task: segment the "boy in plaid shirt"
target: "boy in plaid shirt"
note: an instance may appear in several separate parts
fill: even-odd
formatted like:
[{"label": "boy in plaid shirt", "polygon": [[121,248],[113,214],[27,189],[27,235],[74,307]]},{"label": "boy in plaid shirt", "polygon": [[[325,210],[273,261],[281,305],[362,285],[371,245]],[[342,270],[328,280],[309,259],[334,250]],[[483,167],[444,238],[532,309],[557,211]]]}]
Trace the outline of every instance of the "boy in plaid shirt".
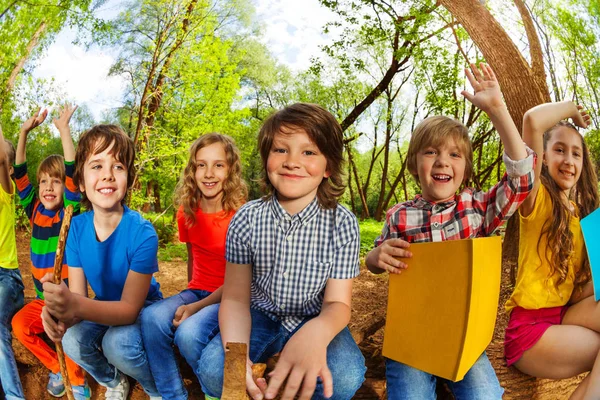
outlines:
[{"label": "boy in plaid shirt", "polygon": [[[226,274],[219,314],[220,333],[211,340],[202,353],[196,372],[206,396],[220,396],[223,381],[224,345],[229,342],[249,343],[246,386],[253,399],[273,399],[287,378],[282,399],[293,399],[297,393],[300,399],[318,398],[350,399],[363,382],[365,369],[364,360],[347,327],[350,318],[352,281],[359,272],[359,231],[355,216],[336,202],[344,189],[342,177],[343,139],[341,127],[331,114],[317,105],[301,103],[286,107],[274,114],[264,123],[259,135],[259,147],[265,173],[264,182],[269,194],[265,197],[242,206],[230,223],[226,243]],[[267,387],[264,378],[254,382],[251,375],[252,362],[264,362],[279,351],[281,355]]]},{"label": "boy in plaid shirt", "polygon": [[[535,158],[533,152],[524,145],[503,101],[495,75],[489,66],[481,64],[481,71],[471,64],[473,73],[467,69],[466,73],[475,93],[461,92],[471,103],[486,112],[499,134],[505,149],[504,158],[507,174],[492,188],[486,192],[465,188],[456,194],[460,187],[472,174],[472,150],[466,127],[458,121],[441,116],[427,118],[418,125],[412,135],[408,150],[407,161],[409,170],[419,183],[422,190],[413,200],[398,204],[387,212],[386,222],[381,235],[375,242],[375,247],[366,257],[367,268],[375,273],[387,272],[399,274],[409,266],[393,257],[412,257],[409,243],[453,240],[489,236],[516,211],[532,189]],[[386,359],[387,390],[389,399],[434,399],[437,377],[390,359]],[[503,390],[487,357],[484,352],[462,380],[458,382],[445,381],[457,399],[501,399]]]}]

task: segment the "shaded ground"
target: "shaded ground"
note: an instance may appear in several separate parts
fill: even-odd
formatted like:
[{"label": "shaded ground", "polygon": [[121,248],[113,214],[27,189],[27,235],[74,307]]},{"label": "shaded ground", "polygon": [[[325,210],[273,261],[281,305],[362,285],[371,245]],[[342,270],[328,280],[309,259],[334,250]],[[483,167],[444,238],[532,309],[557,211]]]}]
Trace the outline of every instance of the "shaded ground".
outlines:
[{"label": "shaded ground", "polygon": [[[385,398],[385,371],[381,349],[383,341],[382,321],[384,317],[387,300],[387,275],[374,276],[363,268],[359,277],[355,280],[353,300],[352,320],[350,327],[365,357],[368,369],[365,383],[355,398],[360,399],[378,399]],[[27,399],[53,399],[45,390],[48,372],[23,346],[13,341],[20,374]],[[509,280],[510,265],[503,265],[501,297],[499,304],[498,318],[492,343],[488,349],[488,353],[497,372],[502,385],[506,387],[507,383],[514,383],[515,373],[512,369],[507,370],[503,361],[501,345],[507,320],[503,306],[511,291]],[[166,298],[186,288],[186,263],[182,260],[160,263],[160,272],[155,275]],[[29,266],[29,237],[25,231],[17,232],[17,241],[20,269],[24,279],[26,303],[35,297]],[[180,366],[190,399],[203,399],[202,393],[195,377],[186,363],[182,362]],[[130,400],[139,400],[148,398],[137,383],[131,390]],[[100,387],[88,377],[93,393],[93,399],[103,399],[104,388]],[[519,396],[522,392],[507,390],[505,398],[531,398],[530,394]],[[549,393],[558,393],[552,385],[560,386],[559,382],[550,382],[545,386]],[[530,385],[532,380],[517,376],[518,380]],[[566,397],[557,395],[546,398],[562,398]],[[452,398],[443,394],[440,398]]]}]

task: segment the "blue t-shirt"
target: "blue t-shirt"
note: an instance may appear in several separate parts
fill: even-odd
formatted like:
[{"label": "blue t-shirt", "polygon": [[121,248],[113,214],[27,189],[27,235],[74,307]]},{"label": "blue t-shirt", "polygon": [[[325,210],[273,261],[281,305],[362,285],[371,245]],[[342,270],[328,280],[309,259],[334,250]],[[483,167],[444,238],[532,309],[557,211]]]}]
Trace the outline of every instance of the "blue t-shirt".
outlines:
[{"label": "blue t-shirt", "polygon": [[[140,214],[124,206],[123,217],[115,230],[103,243],[97,240],[93,221],[94,215],[93,211],[86,212],[73,218],[67,240],[66,253],[69,267],[83,268],[85,276],[98,300],[111,301],[120,301],[124,286],[129,270],[144,274],[151,274],[158,271],[157,253],[158,247],[158,237],[151,223],[143,218]],[[153,276],[146,300],[162,299],[159,285]]]}]

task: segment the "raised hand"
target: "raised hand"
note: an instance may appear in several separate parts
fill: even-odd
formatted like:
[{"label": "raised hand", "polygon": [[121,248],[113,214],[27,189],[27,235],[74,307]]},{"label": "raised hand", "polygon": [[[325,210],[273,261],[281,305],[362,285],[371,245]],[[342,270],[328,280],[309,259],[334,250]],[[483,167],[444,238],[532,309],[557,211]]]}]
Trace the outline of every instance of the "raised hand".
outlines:
[{"label": "raised hand", "polygon": [[502,99],[502,94],[496,77],[490,66],[481,62],[479,70],[475,64],[471,64],[471,69],[465,69],[466,76],[474,90],[473,94],[467,91],[462,91],[461,94],[474,105],[487,113],[492,109],[496,107],[505,107],[504,103]]},{"label": "raised hand", "polygon": [[40,108],[38,108],[32,116],[25,121],[21,127],[21,132],[26,134],[43,123],[48,114],[48,110],[46,109],[40,114]]},{"label": "raised hand", "polygon": [[591,119],[590,115],[588,114],[587,110],[585,110],[583,106],[579,105],[577,105],[577,107],[578,113],[572,116],[573,123],[578,126],[582,128],[586,128],[590,125]]},{"label": "raised hand", "polygon": [[66,103],[61,109],[59,113],[59,117],[57,119],[53,119],[53,122],[57,129],[61,132],[69,129],[69,123],[72,116],[75,111],[78,107],[77,105],[73,105]]}]

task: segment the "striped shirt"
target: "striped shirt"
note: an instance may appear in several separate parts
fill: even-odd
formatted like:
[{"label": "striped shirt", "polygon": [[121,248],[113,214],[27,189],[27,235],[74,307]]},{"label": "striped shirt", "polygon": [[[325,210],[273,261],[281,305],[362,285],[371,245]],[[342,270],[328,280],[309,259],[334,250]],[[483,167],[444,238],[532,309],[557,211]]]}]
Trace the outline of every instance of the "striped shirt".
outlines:
[{"label": "striped shirt", "polygon": [[503,157],[507,172],[499,182],[488,191],[480,191],[470,188],[465,188],[450,201],[441,203],[428,202],[421,195],[417,195],[413,200],[398,204],[389,210],[386,215],[386,221],[382,233],[375,241],[375,246],[380,246],[386,239],[399,238],[411,243],[445,241],[489,236],[509,218],[518,208],[533,188],[535,155],[531,149],[527,148],[528,157],[522,160],[513,161],[505,153]]},{"label": "striped shirt", "polygon": [[[60,230],[64,214],[64,208],[56,210],[47,210],[37,197],[36,192],[27,175],[27,162],[15,166],[15,178],[21,205],[24,207],[26,214],[30,221],[32,232],[30,249],[31,269],[36,292],[39,299],[43,299],[43,289],[40,280],[46,273],[53,271],[54,262]],[[74,216],[79,213],[79,204],[81,197],[78,189],[74,184],[72,178],[74,171],[74,162],[65,161],[66,177],[64,196],[64,207],[70,204],[74,205]],[[63,260],[62,279],[66,280],[68,276],[66,254]]]},{"label": "striped shirt", "polygon": [[318,315],[321,311],[326,283],[330,279],[351,279],[359,274],[359,249],[360,245],[358,224],[355,216],[340,204],[334,209],[324,209],[320,207],[316,198],[301,212],[290,216],[275,198],[267,200],[254,200],[241,207],[230,222],[226,242],[226,260],[231,263],[252,265],[251,306],[280,321],[288,331],[292,331],[307,317]]}]

